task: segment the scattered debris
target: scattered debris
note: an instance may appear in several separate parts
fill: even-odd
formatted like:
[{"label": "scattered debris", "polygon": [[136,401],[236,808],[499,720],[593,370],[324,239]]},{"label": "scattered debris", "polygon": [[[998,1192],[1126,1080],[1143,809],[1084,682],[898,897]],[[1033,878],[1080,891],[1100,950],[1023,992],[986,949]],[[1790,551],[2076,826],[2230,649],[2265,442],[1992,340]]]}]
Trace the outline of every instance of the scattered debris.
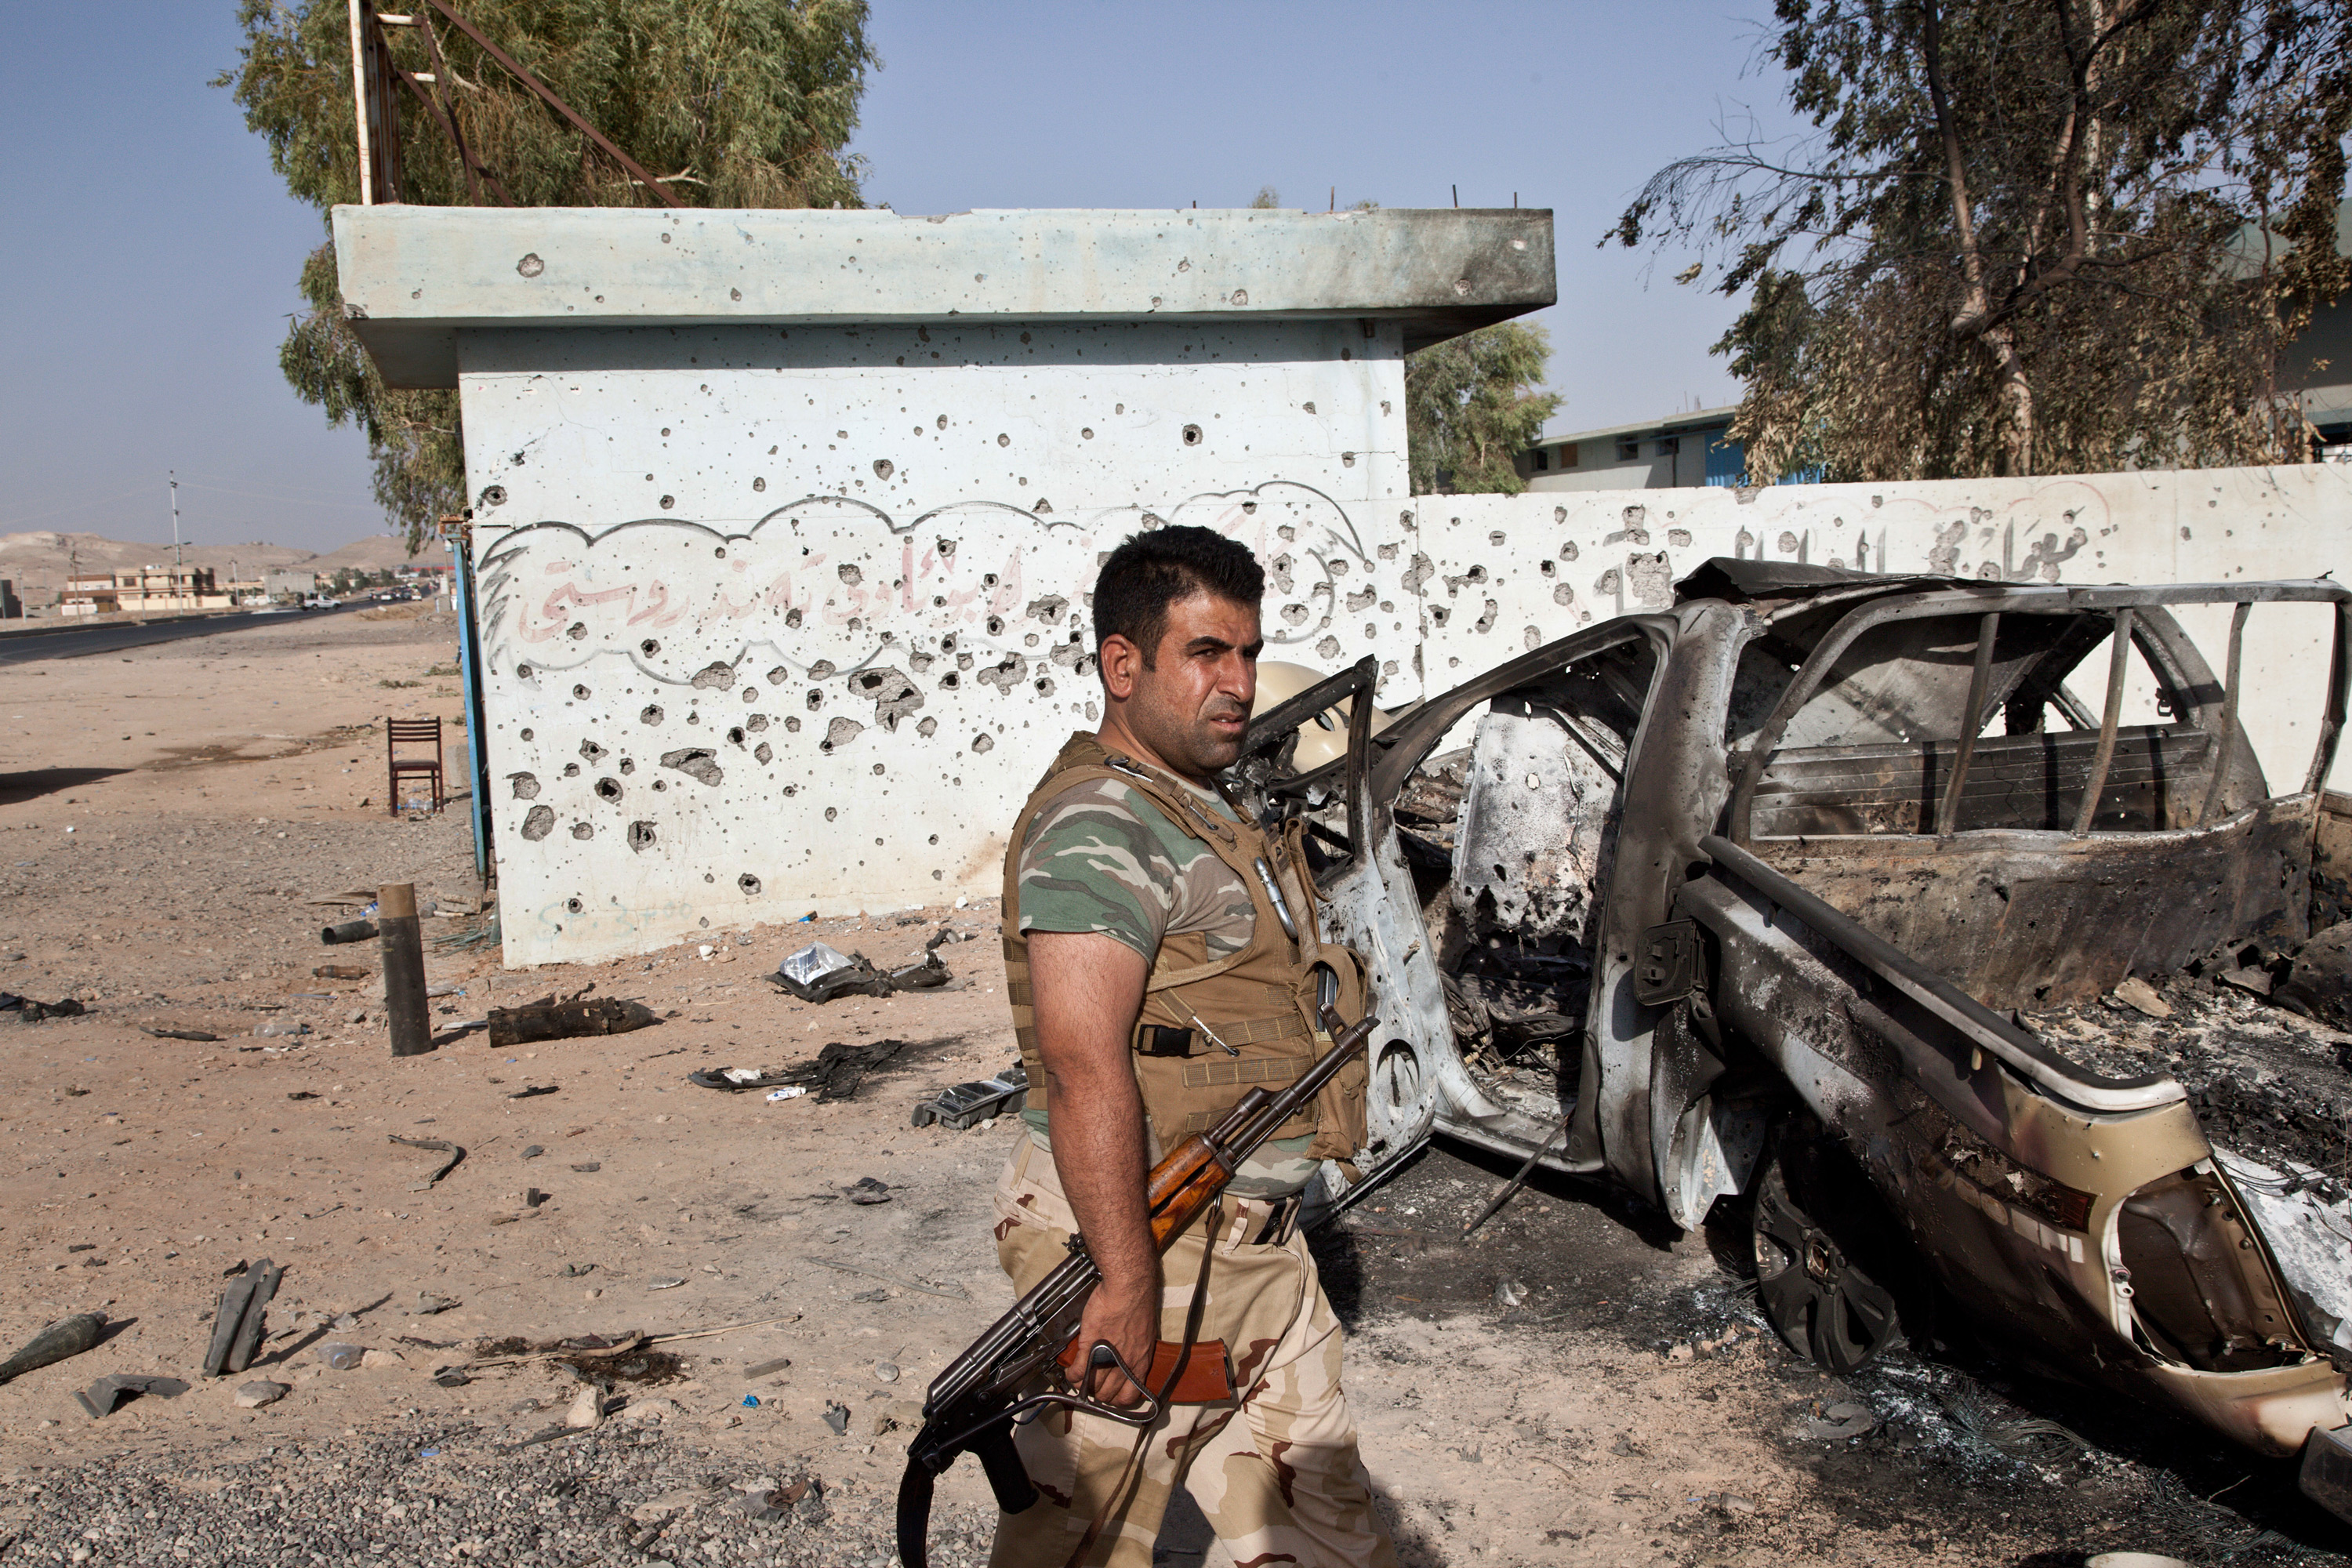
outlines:
[{"label": "scattered debris", "polygon": [[267,1406],[285,1397],[291,1390],[289,1384],[268,1380],[254,1380],[239,1386],[235,1396],[235,1403],[238,1408],[252,1409]]},{"label": "scattered debris", "polygon": [[1494,1289],[1493,1299],[1496,1306],[1507,1310],[1520,1306],[1528,1297],[1528,1289],[1523,1283],[1516,1279],[1505,1278],[1498,1280]]},{"label": "scattered debris", "polygon": [[812,1256],[803,1257],[803,1261],[881,1280],[916,1292],[960,1300],[971,1300],[969,1294],[961,1289],[955,1287],[944,1288],[912,1280],[858,1264]]},{"label": "scattered debris", "polygon": [[576,1173],[592,1173],[601,1170],[601,1162],[590,1161],[572,1164],[571,1169]]},{"label": "scattered debris", "polygon": [[101,1377],[85,1390],[77,1391],[76,1398],[91,1418],[102,1418],[125,1401],[151,1394],[158,1398],[173,1398],[186,1392],[190,1385],[184,1381],[168,1377],[117,1373]]},{"label": "scattered debris", "polygon": [[352,981],[363,980],[373,977],[373,972],[370,967],[352,964],[331,963],[313,967],[314,977]]},{"label": "scattered debris", "polygon": [[790,1358],[777,1358],[748,1366],[742,1375],[747,1379],[754,1379],[766,1376],[788,1369],[792,1363]]},{"label": "scattered debris", "polygon": [[2273,999],[2338,1028],[2352,1027],[2352,922],[2336,924],[2317,931],[2295,952],[2284,981],[2273,989]]},{"label": "scattered debris", "polygon": [[593,1384],[582,1386],[574,1396],[565,1415],[565,1426],[576,1429],[592,1429],[601,1425],[604,1415],[604,1392]]},{"label": "scattered debris", "polygon": [[220,1036],[205,1031],[175,1027],[140,1026],[142,1032],[152,1037],[198,1042],[215,1042],[221,1039]]},{"label": "scattered debris", "polygon": [[376,923],[373,920],[361,919],[323,927],[321,932],[322,941],[325,944],[335,945],[374,940],[380,933]]},{"label": "scattered debris", "polygon": [[436,1314],[462,1305],[460,1300],[430,1295],[420,1292],[416,1304],[412,1310],[413,1315],[427,1316]]},{"label": "scattered debris", "polygon": [[871,1205],[891,1202],[889,1185],[869,1175],[841,1190],[853,1205]]},{"label": "scattered debris", "polygon": [[268,1309],[284,1272],[267,1258],[236,1273],[221,1295],[213,1331],[203,1363],[203,1375],[209,1378],[245,1371],[259,1347]]},{"label": "scattered debris", "polygon": [[559,1001],[552,994],[515,1008],[491,1008],[487,1018],[491,1046],[505,1047],[541,1041],[627,1033],[658,1022],[658,1016],[641,1003],[613,997],[585,998],[585,991]]},{"label": "scattered debris", "polygon": [[797,1092],[815,1091],[818,1104],[852,1099],[865,1076],[882,1067],[906,1047],[907,1041],[892,1038],[866,1044],[827,1043],[817,1057],[783,1068],[729,1068],[688,1074],[688,1082],[730,1093],[760,1089],[776,1089],[767,1096],[770,1102],[799,1097]]},{"label": "scattered debris", "polygon": [[88,1010],[82,1002],[69,997],[52,1003],[44,1004],[12,993],[0,992],[0,1012],[14,1012],[20,1022],[37,1022],[54,1017],[83,1016]]},{"label": "scattered debris", "polygon": [[543,1145],[532,1144],[525,1147],[521,1152],[519,1157],[525,1161],[542,1156],[545,1152]]},{"label": "scattered debris", "polygon": [[780,989],[800,1000],[821,1005],[848,994],[884,998],[898,992],[938,988],[949,984],[953,976],[936,952],[936,938],[920,962],[885,973],[860,953],[845,954],[823,942],[814,943],[787,958],[769,978]]},{"label": "scattered debris", "polygon": [[665,1290],[682,1287],[688,1282],[686,1279],[675,1277],[656,1278],[647,1282],[648,1290]]},{"label": "scattered debris", "polygon": [[846,1435],[850,1414],[845,1406],[829,1402],[822,1417],[825,1425],[837,1436]]},{"label": "scattered debris", "polygon": [[2117,1001],[2151,1018],[2162,1019],[2169,1016],[2172,1009],[2147,981],[2137,975],[2127,977],[2115,987],[2113,994]]},{"label": "scattered debris", "polygon": [[560,1085],[528,1086],[521,1089],[508,1094],[506,1098],[509,1100],[522,1100],[540,1097],[559,1092]]},{"label": "scattered debris", "polygon": [[887,1361],[876,1363],[873,1369],[877,1380],[885,1384],[894,1384],[900,1375],[900,1367]]},{"label": "scattered debris", "polygon": [[809,1092],[804,1086],[791,1086],[775,1090],[765,1098],[769,1103],[780,1102],[805,1096]]},{"label": "scattered debris", "polygon": [[76,1314],[51,1323],[17,1352],[0,1364],[0,1384],[5,1384],[26,1373],[68,1358],[96,1346],[101,1340],[106,1322],[103,1313]]},{"label": "scattered debris", "polygon": [[999,1116],[1015,1114],[1024,1108],[1027,1083],[1025,1069],[1018,1061],[992,1078],[956,1084],[917,1104],[911,1115],[912,1125],[919,1127],[936,1123],[950,1131],[961,1131]]},{"label": "scattered debris", "polygon": [[1840,1401],[1800,1420],[1797,1426],[1797,1436],[1810,1440],[1829,1441],[1849,1439],[1864,1436],[1878,1426],[1877,1416],[1865,1406],[1853,1401]]},{"label": "scattered debris", "polygon": [[388,1135],[393,1144],[446,1153],[450,1157],[419,1182],[412,1184],[408,1190],[412,1192],[428,1191],[466,1158],[466,1150],[449,1142],[436,1139],[412,1139],[398,1135]]},{"label": "scattered debris", "polygon": [[320,1361],[331,1369],[341,1371],[358,1369],[363,1365],[366,1352],[362,1346],[342,1342],[330,1342],[318,1346],[317,1352]]}]

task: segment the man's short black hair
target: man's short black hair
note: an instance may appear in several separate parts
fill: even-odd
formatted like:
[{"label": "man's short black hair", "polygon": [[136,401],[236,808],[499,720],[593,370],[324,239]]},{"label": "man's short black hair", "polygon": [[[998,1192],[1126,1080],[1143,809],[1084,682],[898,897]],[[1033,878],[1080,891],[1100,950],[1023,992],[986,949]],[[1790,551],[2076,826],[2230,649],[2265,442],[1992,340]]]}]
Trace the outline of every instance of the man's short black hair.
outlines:
[{"label": "man's short black hair", "polygon": [[1147,668],[1152,667],[1172,604],[1202,592],[1255,609],[1264,598],[1264,572],[1247,547],[1209,529],[1194,526],[1172,526],[1134,534],[1117,547],[1104,563],[1097,580],[1092,610],[1098,652],[1105,638],[1121,635],[1140,648]]}]

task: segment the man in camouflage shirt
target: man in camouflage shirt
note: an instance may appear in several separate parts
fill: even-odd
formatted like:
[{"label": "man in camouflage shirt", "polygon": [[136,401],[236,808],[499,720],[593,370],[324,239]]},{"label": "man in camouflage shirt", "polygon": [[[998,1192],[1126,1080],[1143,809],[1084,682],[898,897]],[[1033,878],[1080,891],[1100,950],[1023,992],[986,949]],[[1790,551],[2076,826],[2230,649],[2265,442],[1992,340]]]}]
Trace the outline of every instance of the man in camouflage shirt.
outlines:
[{"label": "man in camouflage shirt", "polygon": [[[1314,1057],[1313,977],[1329,965],[1347,970],[1347,995],[1361,996],[1352,954],[1320,943],[1297,840],[1271,837],[1215,787],[1215,774],[1237,759],[1255,694],[1263,574],[1246,548],[1204,529],[1168,528],[1129,538],[1103,564],[1093,604],[1107,714],[1096,735],[1075,737],[1032,797],[1008,848],[1005,927],[1009,995],[1033,1081],[1026,1125],[994,1195],[1000,1258],[1018,1291],[1035,1284],[1080,1234],[1103,1277],[1084,1310],[1076,1343],[1108,1342],[1131,1368],[1149,1365],[1156,1341],[1182,1339],[1198,1293],[1200,1343],[1223,1339],[1232,1355],[1237,1400],[1223,1405],[1173,1405],[1144,1434],[1099,1417],[1056,1411],[1017,1429],[1016,1444],[1043,1500],[1001,1521],[992,1562],[1003,1568],[1078,1563],[1146,1566],[1171,1490],[1185,1485],[1236,1563],[1385,1566],[1397,1561],[1372,1500],[1339,1378],[1342,1337],[1297,1224],[1299,1194],[1326,1152],[1347,1158],[1360,1130],[1321,1108],[1256,1151],[1210,1218],[1157,1253],[1148,1226],[1144,1176],[1158,1156],[1254,1082],[1278,1089]],[[1095,1398],[1131,1407],[1142,1394],[1116,1369],[1089,1373]]]}]

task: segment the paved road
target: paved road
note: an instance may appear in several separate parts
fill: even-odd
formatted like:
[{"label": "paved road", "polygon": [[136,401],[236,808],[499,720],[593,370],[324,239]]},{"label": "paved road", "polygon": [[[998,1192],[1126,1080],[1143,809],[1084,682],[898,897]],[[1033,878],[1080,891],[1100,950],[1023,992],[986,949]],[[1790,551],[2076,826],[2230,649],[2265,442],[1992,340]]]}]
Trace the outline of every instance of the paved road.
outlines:
[{"label": "paved road", "polygon": [[0,637],[0,666],[103,653],[184,638],[280,624],[308,616],[335,614],[373,606],[373,601],[361,601],[338,606],[331,611],[260,613],[246,612],[154,624],[120,623]]}]

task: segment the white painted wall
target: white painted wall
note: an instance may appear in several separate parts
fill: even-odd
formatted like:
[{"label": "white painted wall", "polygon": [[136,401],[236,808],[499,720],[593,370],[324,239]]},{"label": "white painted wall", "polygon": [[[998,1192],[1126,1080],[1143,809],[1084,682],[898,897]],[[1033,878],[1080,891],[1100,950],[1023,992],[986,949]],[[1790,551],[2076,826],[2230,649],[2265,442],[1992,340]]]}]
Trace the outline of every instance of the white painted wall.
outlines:
[{"label": "white painted wall", "polygon": [[[561,374],[468,359],[468,438],[478,481],[505,485],[504,513],[551,521],[477,533],[485,619],[487,730],[509,963],[638,952],[700,931],[993,894],[1010,818],[1062,739],[1097,718],[1085,598],[1102,552],[1150,518],[1218,527],[1269,562],[1268,654],[1334,670],[1369,651],[1383,659],[1383,705],[1433,693],[1590,620],[1668,603],[1672,581],[1713,554],[2074,583],[2315,576],[2338,563],[2352,515],[2352,470],[2337,466],[1970,482],[1660,491],[1403,500],[1395,342],[1305,322],[1277,344],[1202,341],[1107,353],[1127,328],[979,329],[939,345],[944,368],[895,374],[915,334],[841,333],[838,358],[887,350],[887,369],[731,362],[710,343],[628,344],[583,347]],[[2326,611],[2315,606],[2258,606],[2248,632],[2246,722],[2275,788],[2294,786],[2309,759],[2326,668]],[[832,489],[762,510],[786,458]],[[1055,357],[1062,398],[1031,400],[1029,352]],[[2226,614],[2187,611],[2190,629],[2218,665]],[[671,495],[671,516],[630,515],[614,497]]]}]

